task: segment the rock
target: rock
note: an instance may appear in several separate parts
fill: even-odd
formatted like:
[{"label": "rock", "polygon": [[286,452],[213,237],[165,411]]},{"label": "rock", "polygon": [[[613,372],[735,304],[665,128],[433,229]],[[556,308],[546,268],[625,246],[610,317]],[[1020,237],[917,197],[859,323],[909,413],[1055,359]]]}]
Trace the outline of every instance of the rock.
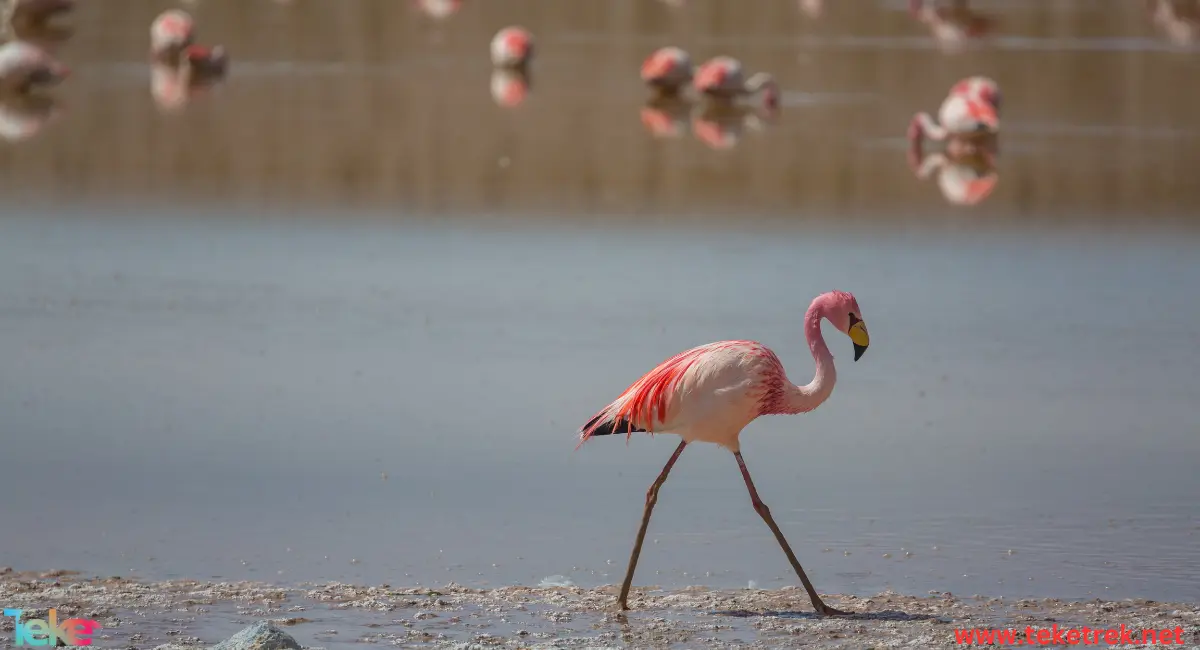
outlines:
[{"label": "rock", "polygon": [[240,631],[228,639],[213,646],[210,650],[301,650],[301,646],[290,636],[268,621],[261,621]]}]

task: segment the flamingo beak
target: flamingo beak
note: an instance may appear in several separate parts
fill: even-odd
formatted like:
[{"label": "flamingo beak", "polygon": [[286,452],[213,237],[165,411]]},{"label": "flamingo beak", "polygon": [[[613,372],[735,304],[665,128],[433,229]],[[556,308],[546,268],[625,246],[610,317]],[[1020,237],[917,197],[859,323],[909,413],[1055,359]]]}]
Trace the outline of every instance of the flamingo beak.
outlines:
[{"label": "flamingo beak", "polygon": [[851,324],[847,333],[853,342],[854,356],[854,361],[858,361],[863,355],[869,346],[869,337],[864,322],[851,313],[850,320]]}]

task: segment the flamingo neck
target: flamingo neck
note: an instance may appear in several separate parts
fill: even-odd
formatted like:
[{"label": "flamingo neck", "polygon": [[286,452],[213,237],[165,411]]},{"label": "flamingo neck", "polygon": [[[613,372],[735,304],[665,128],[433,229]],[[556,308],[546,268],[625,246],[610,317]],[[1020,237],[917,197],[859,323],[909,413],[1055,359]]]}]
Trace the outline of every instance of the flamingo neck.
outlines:
[{"label": "flamingo neck", "polygon": [[947,137],[948,131],[934,120],[928,113],[923,112],[916,114],[915,118],[919,123],[924,134],[934,140],[942,140]]},{"label": "flamingo neck", "polygon": [[825,306],[819,302],[813,302],[805,316],[805,335],[815,362],[815,374],[813,380],[803,386],[797,386],[785,381],[785,392],[781,414],[791,414],[812,411],[829,398],[836,382],[836,372],[832,355],[824,339],[821,329],[821,322],[825,315]]},{"label": "flamingo neck", "polygon": [[752,94],[765,90],[777,90],[777,85],[770,73],[760,72],[753,75],[746,81],[744,86],[747,93]]}]

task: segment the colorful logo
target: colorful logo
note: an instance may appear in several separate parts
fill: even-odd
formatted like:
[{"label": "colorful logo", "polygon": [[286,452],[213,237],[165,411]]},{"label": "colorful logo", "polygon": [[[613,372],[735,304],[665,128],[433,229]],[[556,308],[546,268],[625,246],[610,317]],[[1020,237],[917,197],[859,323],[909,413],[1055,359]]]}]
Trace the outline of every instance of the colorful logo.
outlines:
[{"label": "colorful logo", "polygon": [[25,610],[19,609],[3,609],[4,616],[15,618],[15,646],[48,646],[53,647],[59,645],[59,641],[68,646],[87,646],[92,644],[91,636],[95,630],[102,627],[96,620],[73,618],[59,622],[56,609],[49,609],[48,620],[38,619],[20,620]]}]

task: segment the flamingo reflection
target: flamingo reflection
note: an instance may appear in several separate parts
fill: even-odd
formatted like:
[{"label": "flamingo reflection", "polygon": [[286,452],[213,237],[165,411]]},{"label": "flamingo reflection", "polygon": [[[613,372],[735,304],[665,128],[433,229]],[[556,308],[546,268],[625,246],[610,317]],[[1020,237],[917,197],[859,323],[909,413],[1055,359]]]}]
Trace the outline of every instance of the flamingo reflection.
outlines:
[{"label": "flamingo reflection", "polygon": [[957,52],[963,49],[968,41],[983,38],[995,29],[995,20],[971,9],[968,0],[948,0],[947,6],[941,6],[940,0],[910,0],[909,5],[910,14],[919,22],[926,26],[943,51],[950,53]]},{"label": "flamingo reflection", "polygon": [[41,95],[0,96],[0,136],[12,143],[30,139],[43,132],[46,126],[56,121],[65,111],[60,102],[51,96]]},{"label": "flamingo reflection", "polygon": [[640,116],[643,126],[653,137],[663,139],[679,139],[690,129],[696,139],[713,150],[728,150],[738,145],[746,132],[761,132],[774,122],[775,114],[767,109],[730,103],[696,102],[679,96],[673,97],[655,97],[645,103],[640,110]]},{"label": "flamingo reflection", "polygon": [[1200,0],[1146,0],[1146,7],[1152,21],[1174,45],[1187,46],[1195,42],[1200,34]]},{"label": "flamingo reflection", "polygon": [[910,153],[909,164],[916,177],[923,181],[935,175],[938,188],[948,202],[955,205],[970,206],[980,204],[991,195],[999,179],[995,164],[995,157],[991,151],[960,149],[956,146],[951,146],[944,152],[936,152],[922,157],[919,151]]},{"label": "flamingo reflection", "polygon": [[531,90],[531,80],[528,72],[517,69],[507,68],[494,68],[490,80],[490,89],[492,97],[496,104],[504,108],[515,108],[523,104]]}]

